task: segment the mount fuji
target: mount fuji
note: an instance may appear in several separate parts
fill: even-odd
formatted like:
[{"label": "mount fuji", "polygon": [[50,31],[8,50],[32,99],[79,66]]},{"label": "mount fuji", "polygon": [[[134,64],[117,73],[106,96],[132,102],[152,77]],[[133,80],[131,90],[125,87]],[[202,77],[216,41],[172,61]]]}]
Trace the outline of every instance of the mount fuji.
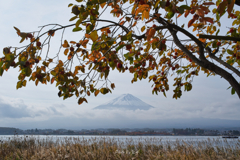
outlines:
[{"label": "mount fuji", "polygon": [[144,102],[138,98],[137,98],[130,94],[124,94],[104,104],[98,106],[93,109],[109,109],[111,110],[116,109],[133,110],[138,110],[136,109],[143,110],[149,110],[150,108],[154,108],[154,107]]}]

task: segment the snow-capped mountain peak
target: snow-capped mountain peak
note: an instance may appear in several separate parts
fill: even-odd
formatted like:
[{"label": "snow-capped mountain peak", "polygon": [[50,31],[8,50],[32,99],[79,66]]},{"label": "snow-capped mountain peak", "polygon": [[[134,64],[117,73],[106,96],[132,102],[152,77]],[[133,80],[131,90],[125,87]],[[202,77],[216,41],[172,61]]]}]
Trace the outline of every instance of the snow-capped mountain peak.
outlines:
[{"label": "snow-capped mountain peak", "polygon": [[104,104],[98,106],[93,109],[121,109],[136,110],[138,109],[143,110],[147,110],[151,108],[155,108],[153,106],[149,105],[138,98],[137,98],[130,94],[124,94]]}]

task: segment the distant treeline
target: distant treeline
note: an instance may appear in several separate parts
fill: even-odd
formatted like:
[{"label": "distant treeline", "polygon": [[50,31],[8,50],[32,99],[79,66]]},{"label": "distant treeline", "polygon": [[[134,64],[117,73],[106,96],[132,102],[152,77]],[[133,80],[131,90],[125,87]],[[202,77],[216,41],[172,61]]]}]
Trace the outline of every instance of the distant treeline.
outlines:
[{"label": "distant treeline", "polygon": [[0,127],[0,135],[13,135],[18,133],[22,133],[22,130],[15,128],[4,127]]}]

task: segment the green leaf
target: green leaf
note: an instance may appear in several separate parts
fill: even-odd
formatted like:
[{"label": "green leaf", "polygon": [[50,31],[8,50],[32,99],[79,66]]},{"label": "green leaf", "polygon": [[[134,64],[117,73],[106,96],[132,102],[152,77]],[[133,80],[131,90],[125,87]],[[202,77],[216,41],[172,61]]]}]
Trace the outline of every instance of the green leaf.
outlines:
[{"label": "green leaf", "polygon": [[169,13],[165,16],[169,19],[171,19],[174,15],[176,13],[172,12],[167,12]]},{"label": "green leaf", "polygon": [[106,70],[105,73],[105,78],[106,80],[109,74],[109,70]]},{"label": "green leaf", "polygon": [[2,60],[0,63],[0,66],[1,68],[4,62]]},{"label": "green leaf", "polygon": [[116,52],[117,52],[126,45],[120,45],[116,48]]},{"label": "green leaf", "polygon": [[106,94],[108,93],[108,89],[104,88],[102,88],[101,87],[100,92],[105,95]]},{"label": "green leaf", "polygon": [[1,77],[4,71],[2,67],[0,69],[0,75]]},{"label": "green leaf", "polygon": [[82,19],[81,18],[77,20],[76,24],[75,25],[77,29],[82,22]]},{"label": "green leaf", "polygon": [[235,89],[233,88],[232,87],[231,92],[232,95],[235,94]]},{"label": "green leaf", "polygon": [[220,29],[218,29],[216,33],[216,37],[220,31]]},{"label": "green leaf", "polygon": [[73,17],[68,21],[72,21],[75,20],[78,16],[75,16]]},{"label": "green leaf", "polygon": [[227,53],[231,55],[235,54],[234,53],[232,50],[228,49],[227,48]]},{"label": "green leaf", "polygon": [[6,54],[5,58],[6,58],[7,61],[12,61],[14,58],[14,54]]},{"label": "green leaf", "polygon": [[187,5],[182,5],[179,7],[185,9],[190,10],[192,8]]},{"label": "green leaf", "polygon": [[82,28],[81,27],[77,27],[73,29],[73,32],[77,32],[82,30]]},{"label": "green leaf", "polygon": [[54,71],[55,70],[51,71],[51,74],[54,76],[56,76],[56,72]]},{"label": "green leaf", "polygon": [[74,5],[71,3],[67,6],[70,7]]}]

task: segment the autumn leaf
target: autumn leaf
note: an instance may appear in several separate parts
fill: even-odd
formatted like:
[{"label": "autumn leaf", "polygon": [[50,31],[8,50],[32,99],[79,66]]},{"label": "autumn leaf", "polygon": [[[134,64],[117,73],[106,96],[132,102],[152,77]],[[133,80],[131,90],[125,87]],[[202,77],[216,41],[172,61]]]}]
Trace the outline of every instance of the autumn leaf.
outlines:
[{"label": "autumn leaf", "polygon": [[99,90],[96,90],[94,94],[96,97],[99,93]]},{"label": "autumn leaf", "polygon": [[204,11],[201,9],[197,9],[196,12],[196,14],[200,16],[200,17],[204,17]]},{"label": "autumn leaf", "polygon": [[111,85],[112,90],[113,89],[115,88],[115,84],[113,82]]},{"label": "autumn leaf", "polygon": [[94,42],[98,39],[98,35],[96,30],[95,29],[92,33],[91,31],[90,37],[93,42]]},{"label": "autumn leaf", "polygon": [[69,49],[67,47],[64,52],[64,55],[67,55],[69,51]]},{"label": "autumn leaf", "polygon": [[155,34],[156,30],[152,28],[151,27],[147,35],[147,41],[151,41],[150,40]]},{"label": "autumn leaf", "polygon": [[81,97],[80,99],[79,97],[78,104],[80,105],[85,101],[87,103],[88,103],[86,99]]},{"label": "autumn leaf", "polygon": [[65,48],[69,47],[69,45],[67,41],[68,40],[64,40],[64,44],[62,46]]},{"label": "autumn leaf", "polygon": [[51,84],[55,81],[55,77],[52,77],[51,82]]},{"label": "autumn leaf", "polygon": [[207,21],[213,24],[213,19],[209,17],[204,17],[203,20]]},{"label": "autumn leaf", "polygon": [[220,15],[221,17],[223,13],[224,13],[225,9],[228,4],[228,1],[224,1],[220,3],[218,7],[218,11]]},{"label": "autumn leaf", "polygon": [[231,3],[229,4],[228,5],[227,11],[229,15],[230,15],[233,9],[235,2],[235,0],[231,0]]},{"label": "autumn leaf", "polygon": [[188,28],[191,27],[195,20],[196,19],[191,19],[188,23]]},{"label": "autumn leaf", "polygon": [[204,2],[203,5],[214,5],[214,3],[212,2]]}]

